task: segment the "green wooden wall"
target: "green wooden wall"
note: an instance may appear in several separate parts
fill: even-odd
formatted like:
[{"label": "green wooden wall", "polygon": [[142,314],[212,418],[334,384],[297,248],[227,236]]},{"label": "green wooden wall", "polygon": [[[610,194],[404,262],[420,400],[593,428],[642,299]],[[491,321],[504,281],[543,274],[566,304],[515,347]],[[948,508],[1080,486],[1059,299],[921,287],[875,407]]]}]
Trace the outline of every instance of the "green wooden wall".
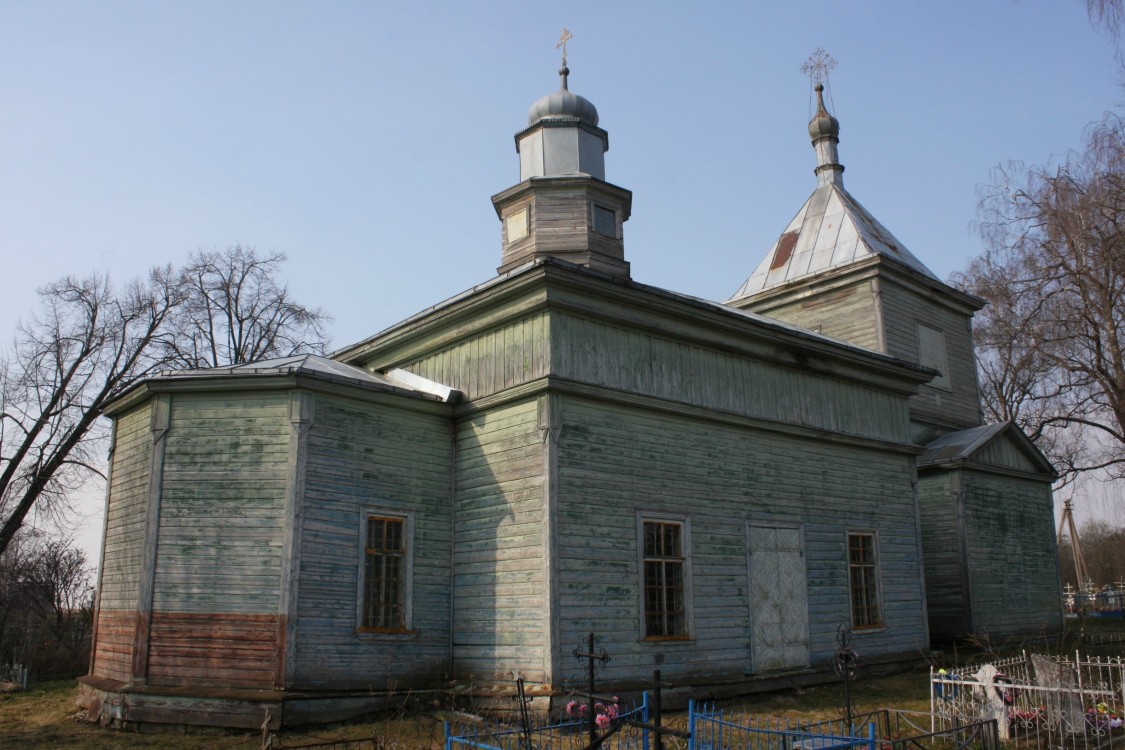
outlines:
[{"label": "green wooden wall", "polygon": [[909,437],[906,400],[902,396],[871,385],[826,374],[813,367],[797,368],[727,352],[650,332],[609,325],[578,316],[559,313],[552,318],[551,372],[555,375],[591,384],[722,411],[803,426],[890,441],[906,441]]},{"label": "green wooden wall", "polygon": [[768,304],[751,307],[755,312],[839,339],[873,351],[883,351],[882,338],[878,323],[876,283],[874,279],[864,278],[828,291],[814,294],[795,300],[788,300],[781,304]]},{"label": "green wooden wall", "polygon": [[975,360],[972,345],[971,318],[883,275],[880,281],[880,294],[885,332],[886,354],[912,362],[919,362],[918,322],[943,331],[949,370],[949,390],[924,384],[919,394],[910,398],[911,413],[917,420],[952,428],[964,428],[980,425],[981,418]]},{"label": "green wooden wall", "polygon": [[152,684],[173,685],[204,681],[216,686],[269,688],[275,684],[279,655],[279,599],[290,437],[289,398],[286,392],[261,393],[237,392],[220,393],[175,393],[172,399],[159,498],[159,519],[152,590],[152,620],[148,646],[147,677]]},{"label": "green wooden wall", "polygon": [[[673,681],[709,677],[735,678],[751,670],[747,524],[797,524],[803,530],[808,580],[811,662],[823,666],[835,651],[836,626],[850,620],[846,541],[848,529],[877,533],[883,628],[856,635],[856,648],[867,655],[900,654],[927,647],[909,455],[794,438],[748,427],[742,428],[584,398],[566,397],[562,401],[558,447],[558,558],[559,646],[564,672],[570,650],[592,629],[612,654],[615,673],[644,680],[661,656],[663,674]],[[694,602],[691,641],[646,641],[640,633],[640,577],[637,544],[637,517],[648,512],[689,519],[691,536],[691,591]]]},{"label": "green wooden wall", "polygon": [[962,473],[974,629],[978,632],[996,636],[1019,633],[1055,632],[1062,626],[1058,563],[1050,486],[1047,482],[999,475],[966,468]]},{"label": "green wooden wall", "polygon": [[920,474],[918,485],[927,599],[927,607],[932,639],[939,641],[948,641],[966,634],[972,629],[967,588],[963,525],[963,518],[959,520],[958,497],[954,479],[960,481],[957,472],[934,470]]},{"label": "green wooden wall", "polygon": [[115,442],[113,451],[98,599],[98,616],[92,675],[128,682],[132,677],[133,646],[145,531],[145,518],[152,453],[151,404],[147,403],[116,417]]},{"label": "green wooden wall", "polygon": [[549,316],[545,311],[486,331],[413,361],[399,365],[414,373],[460,391],[470,400],[492,394],[546,376],[549,371],[550,359]]},{"label": "green wooden wall", "polygon": [[547,678],[548,632],[547,566],[544,521],[544,439],[538,428],[538,414],[535,400],[526,400],[485,411],[457,422],[453,596],[454,609],[453,658],[454,674],[482,679],[512,681],[514,672],[522,673],[529,681],[542,682]]},{"label": "green wooden wall", "polygon": [[[366,688],[374,691],[428,684],[449,670],[452,511],[450,505],[453,441],[449,417],[318,393],[308,434],[303,505],[301,510],[295,638],[287,658],[294,660],[294,685],[307,688]],[[367,513],[413,514],[412,627],[404,633],[359,632],[360,579]]]}]

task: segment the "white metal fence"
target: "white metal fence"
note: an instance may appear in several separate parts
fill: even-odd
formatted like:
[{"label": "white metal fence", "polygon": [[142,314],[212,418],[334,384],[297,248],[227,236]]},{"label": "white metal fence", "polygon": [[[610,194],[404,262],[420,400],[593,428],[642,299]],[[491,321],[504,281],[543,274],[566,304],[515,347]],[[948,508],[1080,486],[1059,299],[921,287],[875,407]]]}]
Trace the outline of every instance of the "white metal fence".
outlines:
[{"label": "white metal fence", "polygon": [[996,718],[1001,740],[1015,742],[1026,748],[1072,748],[1090,750],[1118,747],[1125,750],[1125,658],[1084,658],[1076,653],[1073,659],[1054,656],[1025,655],[957,669],[931,670],[931,711],[934,730],[955,727],[958,723]]}]

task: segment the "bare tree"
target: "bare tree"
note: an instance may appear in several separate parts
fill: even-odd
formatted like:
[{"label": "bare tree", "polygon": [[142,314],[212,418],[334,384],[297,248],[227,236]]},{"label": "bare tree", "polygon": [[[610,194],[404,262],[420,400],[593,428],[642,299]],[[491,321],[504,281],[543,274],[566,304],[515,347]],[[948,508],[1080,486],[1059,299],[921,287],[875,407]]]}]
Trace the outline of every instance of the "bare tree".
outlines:
[{"label": "bare tree", "polygon": [[1073,154],[1059,167],[1010,165],[996,170],[994,184],[983,191],[980,208],[985,251],[954,282],[990,303],[975,322],[983,399],[986,411],[994,420],[1014,420],[1044,449],[1066,476],[1102,467],[1112,476],[1125,476],[1125,235],[1125,124],[1117,116],[1108,116],[1088,131],[1083,152]]},{"label": "bare tree", "polygon": [[332,320],[323,310],[298,304],[291,297],[287,287],[276,281],[286,256],[279,253],[260,255],[253,249],[236,246],[221,252],[197,252],[191,256],[181,278],[185,291],[185,300],[162,344],[171,360],[182,368],[195,369],[245,363],[275,357],[307,353],[323,354],[327,345],[326,327]]},{"label": "bare tree", "polygon": [[1087,13],[1091,23],[1096,27],[1100,28],[1116,40],[1125,22],[1125,7],[1123,7],[1123,0],[1086,0]]},{"label": "bare tree", "polygon": [[162,369],[210,367],[241,363],[277,356],[325,349],[324,327],[330,318],[322,311],[299,306],[276,280],[284,255],[258,256],[254,251],[236,247],[222,253],[196,253],[179,273],[168,267],[153,270],[146,279],[115,290],[106,277],[67,278],[41,289],[39,313],[18,328],[11,354],[0,362],[0,555],[31,512],[66,513],[68,497],[93,476],[99,475],[105,427],[98,418],[106,404],[142,379]]},{"label": "bare tree", "polygon": [[93,572],[83,552],[65,539],[48,539],[43,533],[23,531],[0,556],[0,668],[6,664],[20,664],[39,674],[72,674],[81,672],[87,663],[92,621],[93,591]]},{"label": "bare tree", "polygon": [[2,553],[33,508],[48,513],[65,509],[67,496],[97,470],[98,459],[92,452],[98,416],[105,404],[129,386],[165,363],[151,355],[151,345],[181,301],[180,287],[169,268],[154,269],[147,278],[115,291],[106,276],[94,275],[81,279],[68,277],[39,290],[41,309],[30,321],[19,326],[11,358],[0,363],[0,549]]},{"label": "bare tree", "polygon": [[[1107,584],[1116,587],[1119,582],[1125,580],[1125,527],[1114,527],[1104,520],[1090,519],[1083,523],[1079,530],[1080,544],[1089,579],[1099,589]],[[1075,568],[1072,540],[1068,537],[1064,537],[1059,547],[1060,572],[1063,584],[1068,584],[1077,589],[1081,589],[1083,582],[1078,580]]]}]

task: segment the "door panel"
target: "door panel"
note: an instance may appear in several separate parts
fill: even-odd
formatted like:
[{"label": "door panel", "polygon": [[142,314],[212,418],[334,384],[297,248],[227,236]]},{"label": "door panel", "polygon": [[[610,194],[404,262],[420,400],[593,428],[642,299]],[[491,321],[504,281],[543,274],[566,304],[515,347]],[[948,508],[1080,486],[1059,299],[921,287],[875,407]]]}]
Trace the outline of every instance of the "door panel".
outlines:
[{"label": "door panel", "polygon": [[749,526],[751,601],[751,641],[753,668],[756,673],[809,667],[807,581],[800,528]]}]

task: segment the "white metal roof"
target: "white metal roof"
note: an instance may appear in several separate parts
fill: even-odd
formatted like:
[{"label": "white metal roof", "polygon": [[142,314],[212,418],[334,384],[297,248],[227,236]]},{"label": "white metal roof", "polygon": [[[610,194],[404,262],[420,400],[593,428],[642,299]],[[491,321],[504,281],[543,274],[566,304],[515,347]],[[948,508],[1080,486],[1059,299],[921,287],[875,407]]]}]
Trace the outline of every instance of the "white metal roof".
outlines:
[{"label": "white metal roof", "polygon": [[844,266],[874,256],[881,256],[937,280],[936,276],[839,184],[822,184],[815,190],[755,270],[728,302],[732,303],[742,298],[838,267]]}]

